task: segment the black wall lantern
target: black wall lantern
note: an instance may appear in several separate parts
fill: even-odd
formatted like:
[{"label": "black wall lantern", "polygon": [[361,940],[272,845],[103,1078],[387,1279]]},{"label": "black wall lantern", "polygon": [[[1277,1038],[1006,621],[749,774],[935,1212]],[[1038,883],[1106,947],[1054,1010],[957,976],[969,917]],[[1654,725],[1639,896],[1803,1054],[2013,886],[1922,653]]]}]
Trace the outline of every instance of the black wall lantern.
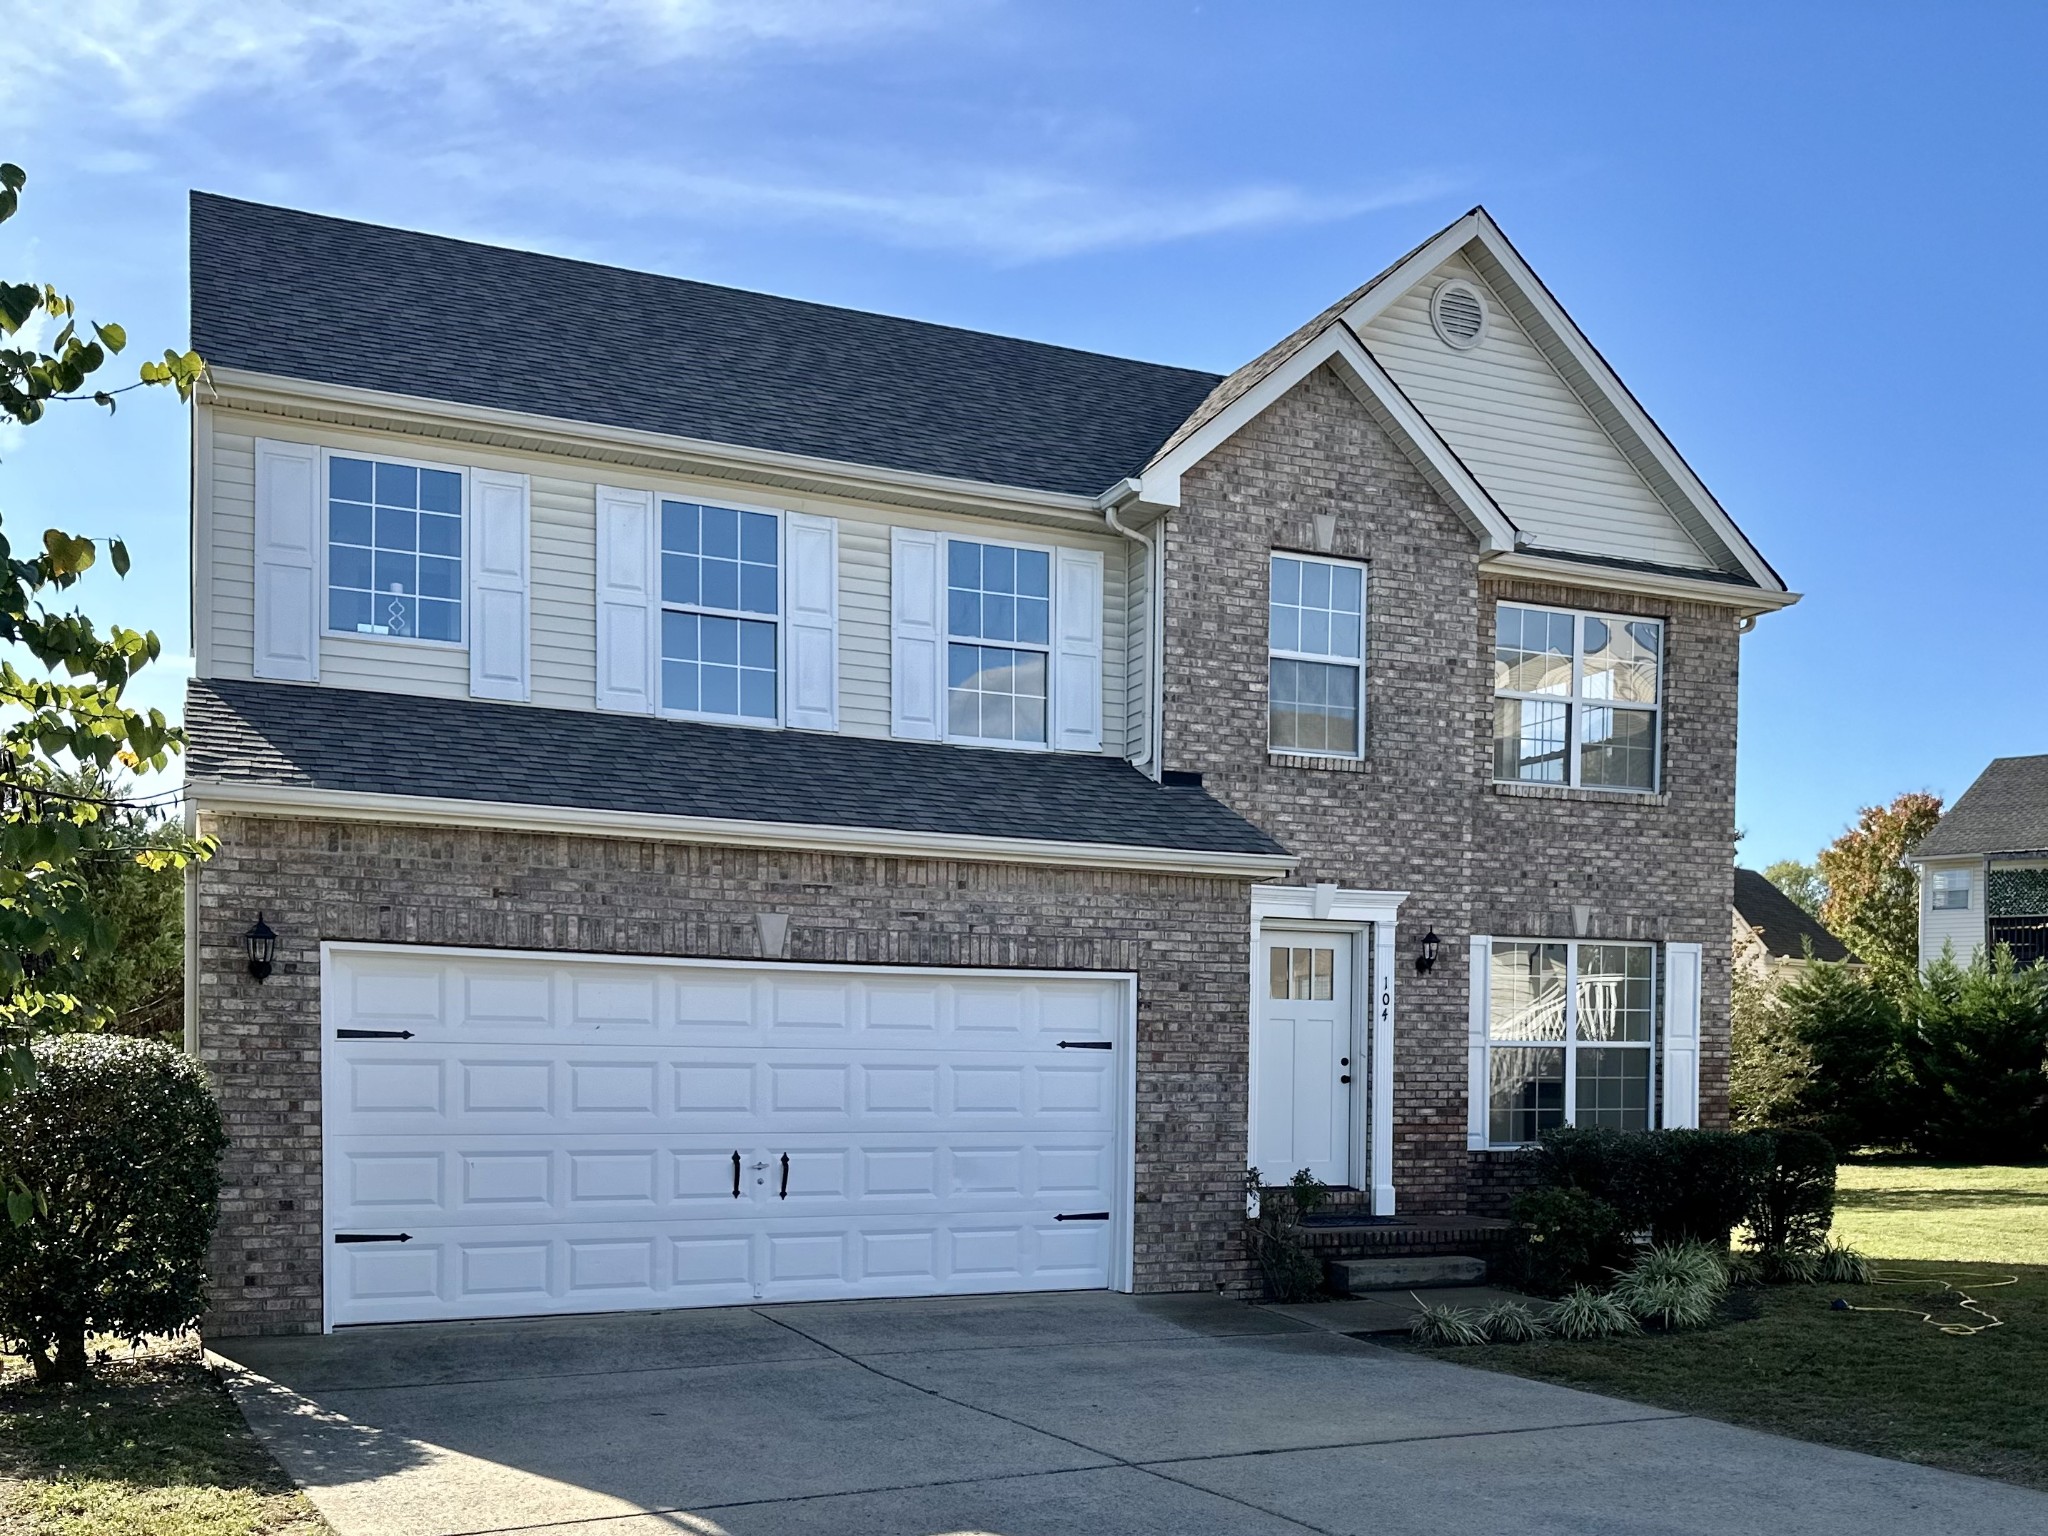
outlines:
[{"label": "black wall lantern", "polygon": [[1420,951],[1415,961],[1415,968],[1418,973],[1427,973],[1432,969],[1438,957],[1440,942],[1438,935],[1431,929],[1425,933],[1420,942]]},{"label": "black wall lantern", "polygon": [[260,983],[273,972],[277,936],[264,920],[260,911],[256,922],[245,934],[249,974]]}]

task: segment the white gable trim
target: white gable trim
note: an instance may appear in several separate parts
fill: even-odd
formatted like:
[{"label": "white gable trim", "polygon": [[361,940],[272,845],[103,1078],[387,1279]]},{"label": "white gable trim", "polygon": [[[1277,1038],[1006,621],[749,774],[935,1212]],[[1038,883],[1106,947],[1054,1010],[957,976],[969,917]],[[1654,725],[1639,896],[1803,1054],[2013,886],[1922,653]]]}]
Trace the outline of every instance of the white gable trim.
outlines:
[{"label": "white gable trim", "polygon": [[1565,558],[1548,557],[1531,549],[1486,557],[1482,567],[1486,576],[1517,577],[1572,586],[1633,594],[1652,594],[1730,608],[1740,614],[1751,616],[1788,607],[1799,600],[1799,595],[1778,589],[1764,589],[1704,577],[1692,578],[1673,571],[1651,571]]},{"label": "white gable trim", "polygon": [[1355,329],[1363,328],[1461,250],[1512,311],[1519,305],[1527,311],[1516,315],[1540,350],[1550,353],[1561,376],[1582,398],[1594,417],[1616,441],[1617,447],[1692,536],[1720,545],[1764,593],[1785,593],[1788,589],[1573,320],[1482,207],[1464,216],[1408,257],[1345,312],[1343,319]]},{"label": "white gable trim", "polygon": [[1331,364],[1385,430],[1403,446],[1435,488],[1472,529],[1483,552],[1512,551],[1517,545],[1517,529],[1347,325],[1334,322],[1199,428],[1149,465],[1140,476],[1139,501],[1154,506],[1180,506],[1181,477],[1323,365]]}]

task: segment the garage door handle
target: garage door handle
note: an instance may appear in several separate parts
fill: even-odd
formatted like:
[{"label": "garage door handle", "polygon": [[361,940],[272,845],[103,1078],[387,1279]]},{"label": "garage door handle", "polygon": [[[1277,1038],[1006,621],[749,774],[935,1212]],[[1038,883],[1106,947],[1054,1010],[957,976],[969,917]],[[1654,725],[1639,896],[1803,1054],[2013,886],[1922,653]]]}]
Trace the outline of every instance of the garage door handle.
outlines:
[{"label": "garage door handle", "polygon": [[780,1183],[779,1198],[786,1199],[788,1194],[790,1159],[788,1153],[783,1153],[780,1159]]},{"label": "garage door handle", "polygon": [[337,1244],[349,1244],[387,1242],[405,1243],[412,1240],[411,1233],[337,1233],[332,1240]]},{"label": "garage door handle", "polygon": [[1072,1221],[1106,1221],[1110,1219],[1110,1213],[1106,1211],[1100,1212],[1072,1213],[1058,1214],[1054,1219],[1061,1222]]},{"label": "garage door handle", "polygon": [[736,1149],[732,1155],[733,1179],[732,1194],[733,1198],[739,1199],[741,1191],[741,1171],[742,1161],[740,1152]]},{"label": "garage door handle", "polygon": [[1057,1043],[1060,1049],[1111,1050],[1114,1043],[1107,1041],[1076,1041],[1062,1040]]},{"label": "garage door handle", "polygon": [[409,1039],[414,1038],[413,1032],[406,1030],[380,1030],[343,1028],[336,1031],[336,1038],[344,1040],[387,1039]]}]

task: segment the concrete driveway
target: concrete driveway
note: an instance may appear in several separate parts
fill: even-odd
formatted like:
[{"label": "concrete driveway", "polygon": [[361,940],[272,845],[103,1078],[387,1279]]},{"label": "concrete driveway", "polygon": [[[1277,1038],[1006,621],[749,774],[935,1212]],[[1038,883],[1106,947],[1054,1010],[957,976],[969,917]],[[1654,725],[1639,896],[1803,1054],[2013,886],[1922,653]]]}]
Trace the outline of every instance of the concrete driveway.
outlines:
[{"label": "concrete driveway", "polygon": [[1212,1299],[1076,1295],[808,1305],[360,1330],[322,1338],[224,1341],[215,1347],[249,1420],[341,1535],[750,1536],[1274,1536],[1295,1532],[1555,1536],[2048,1533],[2048,1494],[1814,1446],[1498,1374],[1425,1361],[1263,1309]]}]

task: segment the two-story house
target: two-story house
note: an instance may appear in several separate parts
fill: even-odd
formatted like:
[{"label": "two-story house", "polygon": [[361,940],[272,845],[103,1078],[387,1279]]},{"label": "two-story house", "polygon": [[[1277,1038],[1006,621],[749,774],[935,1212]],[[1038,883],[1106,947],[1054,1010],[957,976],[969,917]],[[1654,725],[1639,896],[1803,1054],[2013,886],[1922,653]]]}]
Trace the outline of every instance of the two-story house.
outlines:
[{"label": "two-story house", "polygon": [[232,1131],[212,1327],[225,1334],[371,1322],[799,1299],[1065,1288],[1243,1289],[1244,1170],[1311,1171],[1382,1215],[1487,1209],[1506,1153],[1554,1125],[1695,1125],[1725,1117],[1738,636],[1794,599],[1482,209],[1469,213],[1228,378],[198,195],[192,206],[194,339],[213,371],[195,414],[190,806],[221,850],[191,881],[190,1042],[215,1076]]},{"label": "two-story house", "polygon": [[1995,758],[1908,856],[1919,877],[1918,951],[1921,968],[1949,953],[1965,964],[1979,951],[2005,947],[2022,966],[2048,960],[2048,755]]}]

